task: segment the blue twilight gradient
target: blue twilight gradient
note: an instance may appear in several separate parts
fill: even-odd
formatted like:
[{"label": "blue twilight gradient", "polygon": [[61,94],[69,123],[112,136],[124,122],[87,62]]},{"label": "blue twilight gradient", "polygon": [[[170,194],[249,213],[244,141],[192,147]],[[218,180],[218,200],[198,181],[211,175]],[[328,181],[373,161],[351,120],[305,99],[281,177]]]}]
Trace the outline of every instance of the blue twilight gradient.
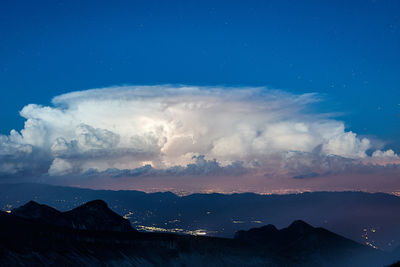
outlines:
[{"label": "blue twilight gradient", "polygon": [[11,128],[22,129],[23,121],[18,115],[18,111],[28,103],[48,104],[53,96],[70,91],[124,84],[144,84],[177,83],[201,85],[263,85],[296,93],[309,92],[320,92],[327,100],[315,107],[321,112],[344,112],[339,119],[346,121],[349,129],[363,135],[372,135],[388,142],[387,146],[400,152],[400,44],[400,1],[369,1],[365,0],[353,1],[217,1],[88,1],[13,1],[1,0],[0,5],[0,85],[2,96],[0,100],[0,133],[7,133]]}]

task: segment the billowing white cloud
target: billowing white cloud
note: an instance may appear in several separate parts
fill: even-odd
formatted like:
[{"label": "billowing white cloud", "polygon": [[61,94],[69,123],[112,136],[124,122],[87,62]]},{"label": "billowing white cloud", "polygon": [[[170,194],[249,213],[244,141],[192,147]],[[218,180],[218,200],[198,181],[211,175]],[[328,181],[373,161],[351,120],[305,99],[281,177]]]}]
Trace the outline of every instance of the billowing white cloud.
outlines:
[{"label": "billowing white cloud", "polygon": [[386,166],[394,164],[400,164],[400,157],[392,150],[390,149],[385,151],[379,150],[375,150],[377,151],[373,152],[371,157],[365,159],[364,161],[371,164],[376,164]]},{"label": "billowing white cloud", "polygon": [[52,163],[48,171],[49,174],[52,175],[63,175],[71,173],[73,170],[73,165],[68,161],[64,159],[59,158],[55,158]]},{"label": "billowing white cloud", "polygon": [[180,173],[188,173],[196,167],[195,173],[201,173],[200,168],[214,168],[215,172],[227,173],[225,167],[234,166],[239,162],[241,168],[260,168],[292,171],[301,168],[300,174],[306,172],[313,173],[314,168],[324,172],[333,166],[335,157],[356,160],[375,158],[394,158],[394,151],[376,151],[371,157],[367,156],[367,151],[373,148],[368,138],[361,138],[351,131],[346,131],[343,122],[336,120],[325,115],[312,113],[307,111],[309,105],[319,100],[317,95],[313,94],[294,95],[281,91],[262,88],[233,88],[182,86],[123,86],[74,92],[54,97],[52,106],[43,106],[32,104],[25,106],[19,114],[26,119],[24,128],[19,132],[12,130],[9,136],[0,136],[1,175],[33,172],[54,175],[83,173],[93,170],[104,173],[108,170],[140,170],[144,166],[151,165],[153,170],[172,170],[177,167]]},{"label": "billowing white cloud", "polygon": [[385,151],[377,150],[372,154],[372,157],[375,158],[397,159],[400,157],[396,154],[395,154],[393,150],[390,149]]}]

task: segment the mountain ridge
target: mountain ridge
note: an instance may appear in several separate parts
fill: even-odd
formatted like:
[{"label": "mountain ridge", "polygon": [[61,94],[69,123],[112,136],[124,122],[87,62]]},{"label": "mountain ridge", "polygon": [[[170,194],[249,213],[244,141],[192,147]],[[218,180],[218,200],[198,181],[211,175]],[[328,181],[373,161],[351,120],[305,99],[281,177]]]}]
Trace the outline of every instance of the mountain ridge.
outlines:
[{"label": "mountain ridge", "polygon": [[99,231],[111,231],[126,232],[137,231],[131,227],[129,220],[125,219],[110,209],[106,203],[102,200],[94,200],[86,203],[69,211],[61,212],[53,208],[43,204],[40,204],[32,200],[18,208],[12,210],[11,213],[16,216],[41,222],[47,224],[53,224],[62,227],[69,227],[75,229]]},{"label": "mountain ridge", "polygon": [[383,193],[345,192],[313,192],[297,194],[279,195],[260,195],[249,193],[227,195],[215,194],[197,194],[186,196],[178,196],[171,193],[147,193],[139,191],[123,190],[118,191],[108,190],[95,190],[39,184],[0,184],[0,209],[6,211],[18,206],[32,199],[56,208],[61,211],[66,211],[74,208],[90,200],[99,199],[105,200],[116,213],[129,219],[133,227],[140,229],[150,229],[146,226],[162,228],[166,231],[172,231],[176,229],[182,229],[182,233],[204,229],[207,235],[223,237],[232,237],[237,230],[248,229],[270,223],[280,228],[285,227],[295,220],[300,219],[306,221],[312,225],[319,226],[364,244],[368,242],[381,249],[390,251],[400,244],[400,197]]},{"label": "mountain ridge", "polygon": [[[18,216],[19,213],[10,213],[0,212],[0,238],[2,242],[0,246],[0,265],[41,265],[45,266],[54,265],[86,265],[95,266],[103,264],[114,266],[126,265],[141,266],[166,266],[187,265],[214,266],[228,265],[233,266],[337,266],[363,266],[367,263],[386,264],[394,261],[384,253],[354,242],[322,228],[316,228],[302,221],[296,221],[285,228],[278,230],[272,225],[265,226],[262,230],[275,230],[284,234],[290,240],[283,246],[278,245],[277,249],[272,249],[267,246],[241,240],[237,238],[231,239],[201,236],[180,235],[174,234],[111,231],[66,227],[58,224],[49,217],[44,220],[40,220]],[[78,210],[80,216],[86,216],[86,212],[90,213],[92,208],[103,210],[108,208],[103,201],[96,200],[85,204],[73,210]],[[47,212],[48,206],[29,201],[24,208],[31,207],[39,207]],[[339,239],[344,242],[331,242]],[[317,240],[311,233],[318,235]]]}]

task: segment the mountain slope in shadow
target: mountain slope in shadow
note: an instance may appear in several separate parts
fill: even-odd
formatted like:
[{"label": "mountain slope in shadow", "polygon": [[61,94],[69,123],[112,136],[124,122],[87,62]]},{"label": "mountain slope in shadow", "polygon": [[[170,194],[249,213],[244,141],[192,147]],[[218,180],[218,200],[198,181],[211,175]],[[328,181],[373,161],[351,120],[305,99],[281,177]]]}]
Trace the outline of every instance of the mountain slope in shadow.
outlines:
[{"label": "mountain slope in shadow", "polygon": [[315,228],[302,221],[296,221],[286,228],[279,230],[272,225],[238,232],[233,239],[211,237],[156,233],[143,233],[127,227],[124,219],[110,210],[103,201],[96,200],[66,212],[60,212],[48,206],[32,202],[14,210],[11,214],[0,212],[0,266],[139,266],[381,266],[395,261],[386,254],[355,242],[321,228]]},{"label": "mountain slope in shadow", "polygon": [[131,226],[129,220],[125,219],[110,209],[103,200],[94,200],[64,213],[48,206],[31,201],[20,207],[12,210],[12,214],[20,217],[37,221],[47,224],[52,224],[63,227],[70,227],[75,229],[99,231],[111,231],[126,232],[135,231]]},{"label": "mountain slope in shadow", "polygon": [[[0,209],[4,211],[10,210],[32,199],[55,208],[61,211],[66,211],[95,199],[103,199],[116,212],[122,216],[127,215],[133,227],[150,226],[168,229],[180,229],[185,232],[203,229],[210,235],[222,237],[231,237],[239,230],[262,226],[271,223],[280,229],[287,226],[297,219],[301,219],[313,225],[322,227],[363,244],[368,242],[382,250],[391,251],[400,244],[400,197],[381,193],[351,192],[312,192],[299,194],[277,195],[259,195],[250,193],[232,194],[195,194],[181,197],[171,193],[148,193],[136,191],[128,191],[96,190],[40,184],[0,184]],[[368,235],[368,241],[364,238]]]},{"label": "mountain slope in shadow", "polygon": [[296,220],[288,227],[278,230],[274,225],[269,225],[258,228],[253,228],[247,231],[238,231],[234,238],[248,244],[256,244],[269,250],[284,258],[289,259],[294,262],[307,262],[310,264],[320,264],[327,265],[331,262],[335,262],[339,259],[348,259],[348,262],[352,261],[357,262],[362,262],[370,264],[374,263],[378,264],[371,255],[379,254],[380,252],[374,249],[370,248],[320,227],[315,228],[301,220]]}]

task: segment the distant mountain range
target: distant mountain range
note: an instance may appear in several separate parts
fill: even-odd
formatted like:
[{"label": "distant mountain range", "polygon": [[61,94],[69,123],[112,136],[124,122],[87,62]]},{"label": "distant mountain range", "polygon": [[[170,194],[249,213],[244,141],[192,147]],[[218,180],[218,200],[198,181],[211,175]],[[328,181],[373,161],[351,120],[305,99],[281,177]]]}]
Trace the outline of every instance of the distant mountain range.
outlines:
[{"label": "distant mountain range", "polygon": [[195,194],[181,197],[169,192],[161,193],[146,193],[138,191],[125,191],[95,190],[37,184],[0,184],[0,209],[4,211],[10,210],[32,200],[52,206],[59,210],[64,211],[70,210],[94,199],[104,199],[115,212],[128,219],[134,227],[140,231],[167,231],[171,232],[203,234],[221,237],[232,237],[238,230],[254,228],[267,224],[272,224],[281,229],[296,220],[306,221],[312,225],[324,228],[361,243],[384,250],[391,251],[400,244],[400,198],[394,195],[379,193],[374,194],[361,192],[321,192],[281,195],[260,195],[249,193],[225,195],[221,194]]},{"label": "distant mountain range", "polygon": [[154,233],[142,233],[134,230],[126,220],[111,210],[103,200],[95,200],[66,212],[61,212],[48,206],[31,201],[21,207],[14,209],[10,213],[0,212],[0,266],[7,266],[380,266],[399,260],[391,254],[371,248],[348,239],[322,228],[316,228],[302,221],[295,221],[288,227],[279,230],[272,225],[237,232],[234,239],[200,236]]}]

